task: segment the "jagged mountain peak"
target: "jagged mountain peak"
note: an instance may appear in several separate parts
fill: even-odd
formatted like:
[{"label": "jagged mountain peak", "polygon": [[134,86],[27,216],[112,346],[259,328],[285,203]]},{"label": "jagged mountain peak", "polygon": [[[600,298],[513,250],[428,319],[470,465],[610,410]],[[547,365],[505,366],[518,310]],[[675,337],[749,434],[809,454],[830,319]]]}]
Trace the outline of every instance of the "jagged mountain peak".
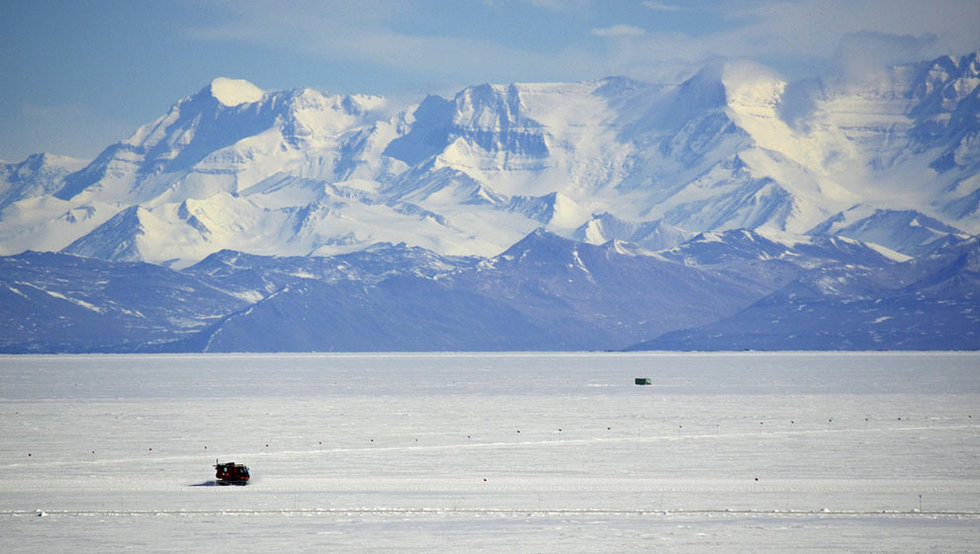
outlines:
[{"label": "jagged mountain peak", "polygon": [[122,143],[150,153],[165,147],[176,154],[168,156],[173,159],[184,148],[201,142],[211,152],[276,127],[287,135],[301,129],[304,135],[331,136],[344,130],[363,116],[387,117],[387,102],[383,97],[368,95],[332,95],[310,88],[266,92],[247,81],[219,77],[195,94],[184,98],[174,104],[166,115],[140,128]]},{"label": "jagged mountain peak", "polygon": [[770,228],[763,228],[758,230],[738,229],[720,232],[705,232],[678,246],[658,253],[666,258],[697,266],[716,266],[723,269],[746,262],[763,263],[776,260],[804,268],[819,268],[827,266],[856,268],[865,266],[886,267],[909,260],[909,257],[877,245],[864,243],[844,237],[795,235]]},{"label": "jagged mountain peak", "polygon": [[805,255],[820,258],[838,260],[858,264],[883,265],[906,262],[911,257],[886,247],[872,242],[866,242],[843,236],[816,235],[812,236],[800,235],[793,235],[769,228],[757,229],[758,235]]},{"label": "jagged mountain peak", "polygon": [[49,153],[38,153],[30,156],[22,162],[16,163],[0,163],[0,211],[10,204],[25,199],[34,198],[55,193],[63,186],[64,179],[72,173],[81,169],[86,165],[85,161],[65,156],[54,155]]},{"label": "jagged mountain peak", "polygon": [[913,209],[901,210],[891,210],[879,209],[864,205],[857,205],[845,211],[839,212],[808,232],[809,235],[838,235],[876,244],[911,255],[920,255],[944,243],[948,238],[963,239],[968,235],[961,230]]},{"label": "jagged mountain peak", "polygon": [[513,212],[520,213],[531,219],[555,229],[567,230],[580,226],[582,221],[588,217],[586,211],[572,199],[559,192],[554,192],[538,197],[532,197],[518,196],[512,197],[506,209]]},{"label": "jagged mountain peak", "polygon": [[0,162],[0,174],[10,180],[22,182],[41,177],[63,176],[82,168],[88,163],[84,160],[44,152],[31,155],[23,161],[14,163]]},{"label": "jagged mountain peak", "polygon": [[974,90],[980,82],[978,78],[980,74],[980,52],[974,52],[961,57],[947,56],[916,65],[918,70],[908,95],[919,104],[915,110],[921,111],[930,108],[950,111],[956,108],[957,103]]},{"label": "jagged mountain peak", "polygon": [[[194,141],[201,130],[209,130],[220,117],[224,125],[228,125],[234,120],[241,127],[241,120],[260,111],[257,103],[265,97],[265,93],[247,81],[227,79],[218,77],[194,94],[181,99],[174,104],[164,116],[141,127],[122,143],[131,147],[147,151],[164,146],[177,149]],[[233,118],[225,115],[230,109],[234,112]]]},{"label": "jagged mountain peak", "polygon": [[537,256],[546,256],[550,253],[563,253],[572,251],[577,243],[569,239],[564,238],[548,231],[540,226],[494,259],[522,261],[532,255]]},{"label": "jagged mountain peak", "polygon": [[22,172],[32,172],[41,171],[47,168],[80,169],[87,161],[68,156],[58,155],[47,152],[42,152],[30,155],[23,161],[18,163],[8,164],[4,162],[0,162],[0,164],[15,166],[17,171]]},{"label": "jagged mountain peak", "polygon": [[104,201],[126,203],[159,202],[163,194],[167,201],[179,201],[191,197],[203,198],[219,192],[238,193],[277,172],[295,170],[292,166],[300,165],[302,177],[333,173],[335,160],[355,164],[353,160],[337,159],[333,151],[324,155],[320,150],[336,148],[345,135],[389,117],[387,102],[381,97],[363,95],[333,96],[311,89],[264,92],[246,81],[219,78],[196,93],[177,101],[164,116],[141,127],[127,139],[108,147],[87,167],[68,177],[57,196],[68,201],[87,190]]},{"label": "jagged mountain peak", "polygon": [[113,261],[144,261],[139,245],[139,238],[145,234],[144,220],[147,215],[146,210],[138,206],[132,206],[122,210],[91,233],[80,238],[62,250],[62,253]]},{"label": "jagged mountain peak", "polygon": [[662,220],[647,221],[638,223],[619,218],[608,212],[597,213],[593,214],[591,219],[576,229],[573,235],[574,239],[593,244],[602,244],[611,241],[623,241],[636,244],[650,250],[661,250],[673,247],[691,238],[693,234]]},{"label": "jagged mountain peak", "polygon": [[736,260],[749,259],[778,259],[786,256],[790,250],[787,246],[748,229],[738,229],[719,232],[702,232],[685,242],[661,253],[666,257],[694,265],[711,265],[729,263]]},{"label": "jagged mountain peak", "polygon": [[525,116],[522,112],[522,101],[520,91],[516,84],[504,85],[483,84],[464,89],[455,96],[456,111],[455,122],[461,124],[490,129],[506,130],[510,128],[520,126],[529,127],[541,126],[538,122]]}]

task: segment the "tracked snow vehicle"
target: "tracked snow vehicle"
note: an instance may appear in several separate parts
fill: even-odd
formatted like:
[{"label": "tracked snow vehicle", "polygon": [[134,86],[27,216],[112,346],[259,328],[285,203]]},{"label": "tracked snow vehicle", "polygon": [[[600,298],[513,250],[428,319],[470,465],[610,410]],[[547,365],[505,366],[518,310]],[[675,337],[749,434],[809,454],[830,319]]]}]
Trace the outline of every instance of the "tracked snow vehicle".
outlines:
[{"label": "tracked snow vehicle", "polygon": [[235,462],[219,463],[216,459],[215,470],[216,483],[219,485],[245,485],[249,482],[250,476],[248,467],[243,464],[233,463]]}]

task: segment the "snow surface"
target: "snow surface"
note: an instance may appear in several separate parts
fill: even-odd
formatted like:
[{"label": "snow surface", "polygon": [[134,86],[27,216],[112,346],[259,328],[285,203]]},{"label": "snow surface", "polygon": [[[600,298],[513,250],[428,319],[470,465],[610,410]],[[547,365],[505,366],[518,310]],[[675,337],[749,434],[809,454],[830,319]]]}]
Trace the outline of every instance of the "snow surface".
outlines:
[{"label": "snow surface", "polygon": [[[490,354],[111,356],[0,356],[0,551],[378,551],[752,551],[975,551],[980,532],[979,354],[892,353],[642,354]],[[248,463],[254,480],[248,487],[212,487],[214,459]],[[634,386],[635,377],[650,377],[653,386]]]},{"label": "snow surface", "polygon": [[215,99],[227,106],[232,107],[242,104],[256,102],[262,99],[264,91],[253,84],[245,80],[239,80],[220,77],[213,80],[211,84],[211,92]]}]

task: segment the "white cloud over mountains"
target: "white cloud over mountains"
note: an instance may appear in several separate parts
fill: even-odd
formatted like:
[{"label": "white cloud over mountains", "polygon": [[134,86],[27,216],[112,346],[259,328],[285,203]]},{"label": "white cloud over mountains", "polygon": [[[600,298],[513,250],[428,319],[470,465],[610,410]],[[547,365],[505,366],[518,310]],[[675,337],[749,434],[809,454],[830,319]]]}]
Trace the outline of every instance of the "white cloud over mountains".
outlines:
[{"label": "white cloud over mountains", "polygon": [[[509,43],[507,33],[486,32],[475,11],[464,7],[440,18],[456,24],[441,31],[436,27],[412,28],[412,15],[435,7],[422,2],[408,5],[372,0],[357,2],[244,2],[217,0],[213,3],[225,13],[224,23],[187,27],[186,34],[194,39],[257,42],[310,55],[349,60],[400,70],[430,72],[464,83],[489,80],[519,80],[531,78],[578,80],[623,73],[646,79],[664,74],[662,63],[689,63],[693,67],[716,56],[751,58],[793,70],[793,65],[833,67],[837,58],[859,52],[891,52],[888,62],[971,51],[980,45],[976,30],[980,24],[980,1],[944,0],[924,6],[921,0],[873,0],[727,1],[691,6],[651,0],[635,3],[637,11],[662,17],[680,14],[724,22],[709,29],[692,24],[676,24],[671,29],[647,28],[643,19],[602,23],[606,4],[584,0],[569,3],[541,0],[487,2],[484,6],[502,22],[521,4],[543,9],[541,19],[535,22],[543,31],[572,17],[582,24],[549,34],[560,37],[540,46]],[[614,43],[589,44],[589,35]],[[527,21],[512,21],[511,25],[529,25]]]}]

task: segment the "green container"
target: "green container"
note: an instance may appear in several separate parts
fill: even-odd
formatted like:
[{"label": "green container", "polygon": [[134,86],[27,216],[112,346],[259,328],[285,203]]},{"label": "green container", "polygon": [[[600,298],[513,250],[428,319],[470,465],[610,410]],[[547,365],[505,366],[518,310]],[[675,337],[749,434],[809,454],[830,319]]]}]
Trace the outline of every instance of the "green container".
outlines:
[{"label": "green container", "polygon": [[638,385],[651,385],[652,383],[650,378],[635,378],[635,384]]}]

